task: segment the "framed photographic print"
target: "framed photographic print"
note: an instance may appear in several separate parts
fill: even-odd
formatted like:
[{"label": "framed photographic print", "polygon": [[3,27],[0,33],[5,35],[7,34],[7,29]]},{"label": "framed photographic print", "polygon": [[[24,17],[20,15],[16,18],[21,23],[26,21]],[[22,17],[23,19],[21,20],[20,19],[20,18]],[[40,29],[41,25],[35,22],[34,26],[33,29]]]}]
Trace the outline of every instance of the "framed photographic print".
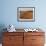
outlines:
[{"label": "framed photographic print", "polygon": [[30,22],[35,21],[35,7],[18,7],[17,10],[17,19],[18,21],[27,22],[25,21],[29,22],[28,21]]}]

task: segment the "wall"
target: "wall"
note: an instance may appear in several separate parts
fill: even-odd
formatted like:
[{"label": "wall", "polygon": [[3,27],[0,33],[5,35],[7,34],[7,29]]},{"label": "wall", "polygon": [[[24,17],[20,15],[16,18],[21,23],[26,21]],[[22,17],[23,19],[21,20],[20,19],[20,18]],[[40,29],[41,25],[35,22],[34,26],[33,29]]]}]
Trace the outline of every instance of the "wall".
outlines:
[{"label": "wall", "polygon": [[[46,5],[45,7],[46,1],[44,0],[45,1],[39,0],[19,0],[21,1],[17,0],[1,0],[1,9],[0,22],[0,26],[2,24],[6,26],[10,24],[12,24],[17,28],[21,28],[19,27],[23,28],[36,27],[40,27],[38,26],[45,28],[46,28]],[[35,22],[18,22],[17,19],[17,7],[35,7]]]}]

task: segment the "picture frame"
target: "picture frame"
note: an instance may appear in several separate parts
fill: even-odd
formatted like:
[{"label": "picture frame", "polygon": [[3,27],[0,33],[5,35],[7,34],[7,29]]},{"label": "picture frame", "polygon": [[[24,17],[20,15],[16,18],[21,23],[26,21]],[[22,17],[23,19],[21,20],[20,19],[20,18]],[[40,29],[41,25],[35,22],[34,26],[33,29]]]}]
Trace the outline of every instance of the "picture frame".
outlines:
[{"label": "picture frame", "polygon": [[35,7],[18,7],[17,10],[17,19],[18,21],[27,22],[34,22],[35,20]]}]

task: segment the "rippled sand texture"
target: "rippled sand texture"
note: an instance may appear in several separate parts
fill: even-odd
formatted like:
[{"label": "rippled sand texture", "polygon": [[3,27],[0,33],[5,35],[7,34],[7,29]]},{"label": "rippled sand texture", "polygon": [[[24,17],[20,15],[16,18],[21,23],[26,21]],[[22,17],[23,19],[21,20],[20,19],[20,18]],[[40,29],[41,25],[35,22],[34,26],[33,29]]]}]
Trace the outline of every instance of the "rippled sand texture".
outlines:
[{"label": "rippled sand texture", "polygon": [[33,11],[20,11],[20,19],[32,19],[33,17]]}]

